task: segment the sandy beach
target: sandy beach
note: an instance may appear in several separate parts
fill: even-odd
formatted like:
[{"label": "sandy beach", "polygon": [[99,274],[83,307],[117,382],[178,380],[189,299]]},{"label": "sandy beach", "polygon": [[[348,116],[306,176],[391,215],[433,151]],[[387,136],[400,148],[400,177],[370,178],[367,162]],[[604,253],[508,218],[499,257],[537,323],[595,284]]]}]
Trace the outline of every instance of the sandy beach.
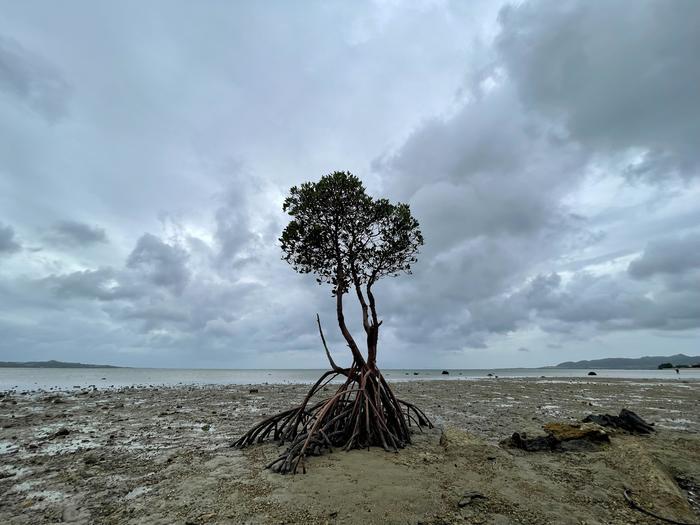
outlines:
[{"label": "sandy beach", "polygon": [[[307,475],[281,476],[267,471],[262,467],[280,451],[273,443],[236,451],[229,444],[258,419],[295,405],[309,385],[279,385],[98,389],[75,389],[69,392],[6,392],[0,400],[0,522],[9,524],[70,523],[122,524],[295,523],[551,524],[659,523],[628,505],[622,493],[628,487],[642,506],[681,522],[700,523],[697,488],[700,483],[700,381],[677,381],[549,378],[411,382],[394,385],[398,395],[422,407],[436,428],[414,435],[414,444],[396,454],[373,449],[327,454],[307,460]],[[498,445],[515,432],[540,435],[543,424],[554,421],[577,422],[587,414],[618,413],[623,407],[633,410],[658,429],[650,437],[611,432],[611,443],[593,452],[527,452]]]}]

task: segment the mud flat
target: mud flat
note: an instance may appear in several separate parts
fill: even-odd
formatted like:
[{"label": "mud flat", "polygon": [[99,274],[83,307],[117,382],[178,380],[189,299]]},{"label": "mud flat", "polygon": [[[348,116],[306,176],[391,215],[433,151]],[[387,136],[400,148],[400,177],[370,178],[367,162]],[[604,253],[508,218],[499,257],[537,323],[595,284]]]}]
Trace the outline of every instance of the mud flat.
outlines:
[{"label": "mud flat", "polygon": [[[0,398],[0,523],[19,524],[57,523],[138,524],[274,523],[533,524],[654,524],[660,522],[630,507],[622,496],[629,487],[636,501],[651,511],[686,523],[700,523],[696,493],[700,484],[700,382],[595,379],[528,379],[396,383],[397,395],[419,405],[434,421],[436,429],[415,434],[414,444],[397,454],[377,450],[340,452],[308,459],[306,475],[282,476],[266,472],[262,466],[280,451],[274,444],[238,451],[228,445],[259,418],[294,405],[308,389],[308,385],[281,385],[103,389],[75,389],[69,392],[4,392]],[[514,432],[541,433],[542,424],[553,421],[574,422],[591,413],[617,413],[622,408],[632,409],[658,429],[649,437],[613,432],[610,444],[589,452],[527,452],[501,447],[499,442]]]}]

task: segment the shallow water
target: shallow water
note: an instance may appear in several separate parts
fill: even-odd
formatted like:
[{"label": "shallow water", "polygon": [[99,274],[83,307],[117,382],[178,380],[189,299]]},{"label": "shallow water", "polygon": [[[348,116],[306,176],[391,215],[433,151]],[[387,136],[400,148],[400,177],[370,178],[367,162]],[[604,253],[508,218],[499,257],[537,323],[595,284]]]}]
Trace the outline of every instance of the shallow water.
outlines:
[{"label": "shallow water", "polygon": [[[103,388],[133,386],[227,384],[266,384],[314,383],[324,370],[312,369],[178,369],[136,368],[53,369],[43,368],[0,368],[0,390],[70,389],[91,386]],[[589,369],[449,369],[449,375],[442,374],[442,370],[410,369],[390,369],[382,371],[390,381],[434,380],[471,380],[487,378],[489,373],[501,377],[526,377],[567,378],[587,376]],[[597,377],[606,378],[675,380],[700,380],[700,369],[681,369],[679,375],[673,370],[596,370]]]}]

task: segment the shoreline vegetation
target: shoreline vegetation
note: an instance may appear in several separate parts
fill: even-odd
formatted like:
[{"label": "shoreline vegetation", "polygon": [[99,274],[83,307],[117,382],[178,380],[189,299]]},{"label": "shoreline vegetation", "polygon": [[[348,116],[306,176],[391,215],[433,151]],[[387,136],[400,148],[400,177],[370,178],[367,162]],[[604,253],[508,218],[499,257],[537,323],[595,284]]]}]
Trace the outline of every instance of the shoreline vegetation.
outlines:
[{"label": "shoreline vegetation", "polygon": [[[493,525],[571,523],[592,525],[607,523],[654,524],[658,521],[629,506],[624,488],[638,505],[683,523],[700,523],[700,506],[692,496],[700,481],[700,380],[631,380],[594,377],[570,379],[502,378],[497,381],[418,381],[393,384],[398,396],[421,405],[437,428],[413,433],[414,444],[397,454],[375,448],[310,457],[308,474],[276,476],[263,468],[280,453],[276,444],[266,444],[237,450],[230,445],[259,419],[294,406],[308,388],[307,384],[190,386],[139,388],[83,388],[71,391],[3,392],[0,396],[0,522],[15,525],[53,522],[118,524],[359,523],[476,523]],[[655,433],[641,436],[604,428],[610,439],[596,450],[533,452],[510,448],[502,444],[515,433],[530,438],[543,435],[543,427],[556,423],[577,425],[590,414],[616,414],[626,407],[654,425]]]}]

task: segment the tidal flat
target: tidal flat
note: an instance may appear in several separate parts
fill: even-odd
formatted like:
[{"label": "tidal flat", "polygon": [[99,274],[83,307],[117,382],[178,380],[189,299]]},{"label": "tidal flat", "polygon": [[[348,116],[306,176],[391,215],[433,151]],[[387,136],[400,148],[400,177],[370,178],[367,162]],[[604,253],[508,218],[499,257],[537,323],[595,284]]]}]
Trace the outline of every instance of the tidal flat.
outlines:
[{"label": "tidal flat", "polygon": [[[329,453],[306,460],[307,474],[281,476],[263,469],[281,450],[274,443],[237,450],[229,445],[259,419],[296,405],[310,385],[192,386],[106,389],[84,388],[67,391],[4,392],[0,398],[0,522],[10,524],[70,523],[95,524],[323,523],[480,524],[653,524],[659,521],[630,507],[622,494],[627,487],[644,508],[684,523],[700,523],[697,488],[700,484],[700,381],[625,380],[593,377],[569,379],[488,379],[472,381],[419,381],[394,384],[397,395],[422,407],[436,428],[414,433],[413,444],[396,454],[377,449]],[[609,444],[594,452],[525,452],[498,444],[515,432],[539,435],[545,422],[577,422],[589,414],[616,413],[629,408],[654,425],[656,432],[644,437],[611,430]]]}]

